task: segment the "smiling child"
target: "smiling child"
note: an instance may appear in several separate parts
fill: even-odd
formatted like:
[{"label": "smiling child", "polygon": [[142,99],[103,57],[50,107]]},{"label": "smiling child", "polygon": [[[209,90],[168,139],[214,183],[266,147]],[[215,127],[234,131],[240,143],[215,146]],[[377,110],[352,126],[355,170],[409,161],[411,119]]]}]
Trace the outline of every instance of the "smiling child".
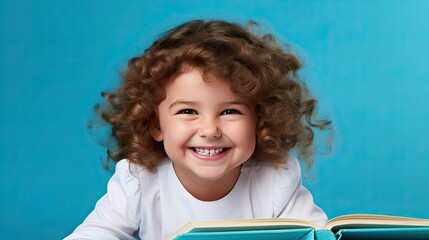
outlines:
[{"label": "smiling child", "polygon": [[296,56],[280,48],[271,34],[260,36],[237,24],[221,21],[194,20],[183,24],[167,32],[141,55],[130,60],[121,85],[113,92],[104,94],[108,107],[98,109],[102,117],[111,127],[116,146],[108,151],[110,158],[117,161],[115,173],[108,183],[107,193],[97,203],[94,210],[85,220],[67,239],[164,239],[190,221],[243,219],[250,218],[293,218],[304,219],[322,225],[327,221],[326,214],[314,203],[311,193],[301,185],[301,172],[298,160],[289,153],[294,148],[308,165],[312,164],[313,128],[326,129],[331,121],[315,121],[314,111],[316,102],[297,78],[296,73],[301,65]]}]

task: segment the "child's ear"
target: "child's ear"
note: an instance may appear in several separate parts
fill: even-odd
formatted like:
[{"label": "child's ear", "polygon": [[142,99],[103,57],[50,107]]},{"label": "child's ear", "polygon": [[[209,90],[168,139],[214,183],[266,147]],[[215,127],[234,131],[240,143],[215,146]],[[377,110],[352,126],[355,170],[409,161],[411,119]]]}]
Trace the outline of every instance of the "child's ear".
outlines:
[{"label": "child's ear", "polygon": [[153,139],[159,142],[163,141],[163,134],[159,126],[157,125],[155,125],[150,128],[151,137],[152,135]]}]

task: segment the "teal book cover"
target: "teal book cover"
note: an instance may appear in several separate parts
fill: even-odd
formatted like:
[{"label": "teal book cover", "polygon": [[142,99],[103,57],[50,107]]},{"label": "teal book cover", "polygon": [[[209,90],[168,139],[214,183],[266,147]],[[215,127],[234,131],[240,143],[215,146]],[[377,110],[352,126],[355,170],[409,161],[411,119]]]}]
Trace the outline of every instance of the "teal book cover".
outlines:
[{"label": "teal book cover", "polygon": [[296,219],[279,218],[275,219],[251,219],[220,221],[194,222],[189,223],[168,238],[168,240],[189,240],[200,239],[217,240],[240,239],[270,239],[275,240],[279,239],[298,240],[353,240],[362,239],[393,240],[400,239],[405,240],[409,239],[418,240],[429,239],[429,219],[422,219],[392,216],[365,214],[351,214],[337,217],[331,220],[324,226],[319,226],[307,221]]},{"label": "teal book cover", "polygon": [[314,229],[310,228],[304,228],[302,229],[285,229],[263,230],[257,230],[235,231],[213,232],[190,232],[181,234],[174,238],[176,240],[198,240],[202,239],[209,240],[241,240],[239,239],[248,240],[258,240],[262,239],[279,240],[310,240],[314,239]]}]

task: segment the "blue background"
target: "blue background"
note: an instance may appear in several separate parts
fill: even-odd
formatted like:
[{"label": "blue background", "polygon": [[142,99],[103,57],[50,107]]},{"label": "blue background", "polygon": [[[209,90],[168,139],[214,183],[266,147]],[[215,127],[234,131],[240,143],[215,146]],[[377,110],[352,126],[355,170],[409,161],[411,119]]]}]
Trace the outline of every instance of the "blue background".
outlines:
[{"label": "blue background", "polygon": [[[282,1],[110,1],[15,1],[1,0],[0,11],[1,20],[0,117],[0,172],[0,239],[58,239],[70,233],[93,208],[96,201],[102,196],[111,173],[102,169],[98,159],[105,156],[104,149],[93,140],[86,128],[93,106],[101,100],[100,92],[111,88],[118,83],[118,70],[131,57],[143,51],[162,32],[184,21],[196,18],[220,18],[243,23],[250,18],[258,21],[266,31],[274,33],[282,43],[289,43],[305,63],[301,74],[320,102],[319,113],[335,121],[335,138],[331,154],[316,154],[315,174],[304,182],[313,193],[317,202],[330,217],[350,213],[377,213],[429,218],[429,174],[429,149],[427,140],[429,115],[427,100],[429,89],[429,16],[429,1]],[[317,152],[325,152],[322,146]]]}]

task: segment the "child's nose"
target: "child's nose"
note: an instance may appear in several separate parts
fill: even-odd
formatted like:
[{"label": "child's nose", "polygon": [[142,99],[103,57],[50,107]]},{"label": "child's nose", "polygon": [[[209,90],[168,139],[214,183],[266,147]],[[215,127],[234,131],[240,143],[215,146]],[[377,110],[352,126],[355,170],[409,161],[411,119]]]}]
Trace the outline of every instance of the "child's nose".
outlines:
[{"label": "child's nose", "polygon": [[208,119],[202,121],[198,131],[199,136],[203,138],[212,139],[213,139],[217,138],[221,136],[221,132],[216,121]]}]

